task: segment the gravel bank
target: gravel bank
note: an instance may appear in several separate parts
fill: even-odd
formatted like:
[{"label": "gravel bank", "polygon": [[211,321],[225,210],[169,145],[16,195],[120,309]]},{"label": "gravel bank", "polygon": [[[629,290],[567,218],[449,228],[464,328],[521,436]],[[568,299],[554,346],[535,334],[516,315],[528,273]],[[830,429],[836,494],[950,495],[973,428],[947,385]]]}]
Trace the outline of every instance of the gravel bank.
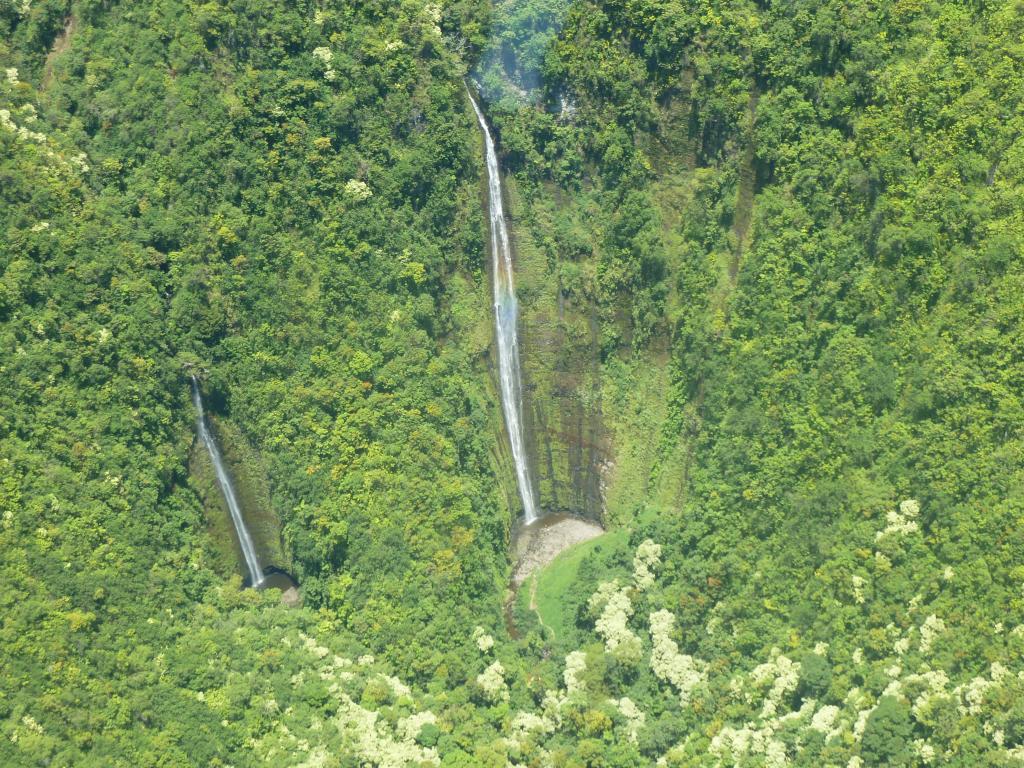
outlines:
[{"label": "gravel bank", "polygon": [[575,544],[592,539],[604,533],[604,529],[594,522],[566,514],[552,514],[544,517],[530,525],[520,527],[515,534],[515,566],[512,579],[513,587],[517,588],[535,571],[549,563],[563,551]]}]

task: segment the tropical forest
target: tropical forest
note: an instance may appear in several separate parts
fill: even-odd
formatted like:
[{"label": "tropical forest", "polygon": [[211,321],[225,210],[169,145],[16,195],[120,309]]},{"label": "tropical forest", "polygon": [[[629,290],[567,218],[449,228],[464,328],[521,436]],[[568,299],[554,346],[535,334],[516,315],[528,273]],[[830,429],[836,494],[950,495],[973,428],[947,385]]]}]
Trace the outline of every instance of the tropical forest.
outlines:
[{"label": "tropical forest", "polygon": [[4,768],[939,768],[1024,768],[1024,0],[0,0],[0,765]]}]

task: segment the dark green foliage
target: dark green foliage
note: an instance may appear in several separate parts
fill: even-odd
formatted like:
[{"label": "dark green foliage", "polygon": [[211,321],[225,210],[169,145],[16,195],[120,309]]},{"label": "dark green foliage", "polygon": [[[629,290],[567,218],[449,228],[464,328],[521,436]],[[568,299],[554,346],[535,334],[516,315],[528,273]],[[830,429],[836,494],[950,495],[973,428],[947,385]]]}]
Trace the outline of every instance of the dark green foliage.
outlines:
[{"label": "dark green foliage", "polygon": [[911,764],[911,756],[910,743],[913,729],[909,705],[892,696],[883,696],[869,717],[864,731],[861,748],[861,755],[868,766],[905,766]]},{"label": "dark green foliage", "polygon": [[802,698],[808,698],[819,699],[828,694],[832,678],[831,666],[824,656],[812,653],[807,653],[801,659],[801,667],[799,685],[796,693]]},{"label": "dark green foliage", "polygon": [[[47,736],[36,752],[39,762],[120,764],[137,748],[140,765],[164,751],[174,764],[232,762],[250,730],[217,725],[225,718],[179,691],[213,689],[201,648],[181,659],[193,669],[162,681],[153,661],[193,628],[219,586],[198,496],[189,486],[187,457],[194,427],[185,374],[199,372],[219,417],[258,452],[290,559],[307,588],[305,626],[360,635],[366,646],[393,659],[402,675],[427,681],[459,670],[458,655],[475,623],[498,621],[507,515],[494,490],[494,414],[477,360],[461,350],[449,304],[484,297],[477,135],[465,107],[460,63],[442,44],[421,7],[324,8],[257,2],[191,4],[161,1],[124,4],[33,3],[0,8],[5,28],[0,60],[18,73],[3,78],[2,104],[16,125],[46,134],[44,140],[0,129],[0,318],[3,349],[0,430],[3,494],[3,581],[17,590],[6,601],[2,670],[6,721],[0,762],[10,765],[29,710]],[[271,595],[245,598],[284,620]],[[227,706],[233,720],[248,704],[242,695]],[[311,689],[302,695],[315,706],[327,693]],[[319,46],[331,50],[330,63],[313,53]],[[462,296],[448,281],[462,275]]]}]

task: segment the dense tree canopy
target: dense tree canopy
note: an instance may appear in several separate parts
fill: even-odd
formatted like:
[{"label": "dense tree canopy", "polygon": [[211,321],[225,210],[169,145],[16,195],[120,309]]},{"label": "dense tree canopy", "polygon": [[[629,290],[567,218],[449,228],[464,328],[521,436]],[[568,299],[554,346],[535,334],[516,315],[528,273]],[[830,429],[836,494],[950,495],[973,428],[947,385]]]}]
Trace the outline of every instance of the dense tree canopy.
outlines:
[{"label": "dense tree canopy", "polygon": [[[1024,4],[1008,1],[500,0],[361,2],[0,0],[0,717],[0,764],[16,766],[352,765],[533,766],[1012,766],[1024,763],[1024,354]],[[554,562],[514,596],[505,595],[517,502],[494,384],[481,143],[464,91],[478,86],[502,152],[517,258],[532,445],[544,504],[602,513],[609,532]],[[198,374],[220,434],[302,594],[302,607],[284,607],[276,590],[246,590],[223,556],[225,527],[194,448],[189,374]]]}]

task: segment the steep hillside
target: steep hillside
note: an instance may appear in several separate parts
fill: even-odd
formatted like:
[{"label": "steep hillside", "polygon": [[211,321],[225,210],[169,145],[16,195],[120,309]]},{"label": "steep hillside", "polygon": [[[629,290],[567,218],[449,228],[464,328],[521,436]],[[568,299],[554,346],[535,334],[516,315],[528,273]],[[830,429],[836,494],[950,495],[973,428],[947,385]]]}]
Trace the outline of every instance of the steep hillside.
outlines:
[{"label": "steep hillside", "polygon": [[[225,5],[154,2],[123,4],[35,3],[3,8],[3,243],[2,247],[4,568],[5,596],[1,762],[8,764],[148,764],[164,753],[173,764],[228,762],[248,737],[219,713],[183,693],[200,676],[240,675],[225,641],[220,672],[206,672],[209,656],[182,651],[176,671],[163,667],[179,640],[221,620],[239,600],[246,625],[285,622],[358,637],[412,679],[459,674],[450,651],[466,646],[474,623],[500,617],[509,515],[494,475],[501,464],[497,405],[487,386],[486,341],[465,342],[488,327],[477,135],[464,101],[463,65],[442,43],[437,6],[326,8],[259,3]],[[302,584],[307,611],[283,618],[272,595],[241,594],[228,582],[199,499],[210,499],[209,486],[188,476],[194,417],[188,397],[188,371],[199,372],[235,455],[248,456],[271,513],[279,519],[287,555]],[[180,721],[181,696],[198,709]]]},{"label": "steep hillside", "polygon": [[[1024,301],[1024,7],[1020,2],[588,0],[336,2],[0,0],[0,580],[0,764],[15,766],[737,766],[1011,766],[1024,764],[1024,441]],[[507,173],[531,453],[543,507],[601,518],[610,531],[555,560],[508,606],[510,532],[519,509],[495,380],[482,144],[464,88],[476,82]],[[285,608],[277,591],[244,590],[227,557],[223,513],[194,445],[188,374],[195,373],[262,532],[301,583],[303,606]]]}]

